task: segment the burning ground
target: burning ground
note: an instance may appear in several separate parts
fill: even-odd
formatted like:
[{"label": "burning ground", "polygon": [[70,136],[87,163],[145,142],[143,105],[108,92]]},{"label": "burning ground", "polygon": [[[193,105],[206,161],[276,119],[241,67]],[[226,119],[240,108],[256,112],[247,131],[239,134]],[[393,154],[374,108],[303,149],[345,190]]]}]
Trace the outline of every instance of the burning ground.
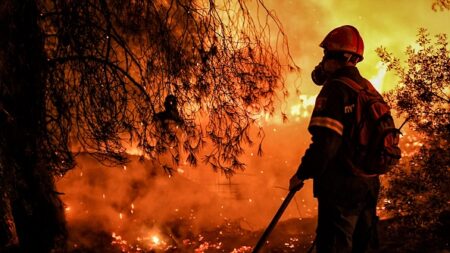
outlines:
[{"label": "burning ground", "polygon": [[[204,166],[192,167],[181,165],[171,177],[161,167],[150,161],[134,155],[128,156],[131,162],[125,166],[104,166],[86,154],[80,154],[77,158],[78,166],[58,181],[58,190],[63,193],[70,236],[71,252],[151,252],[158,251],[187,252],[249,252],[280,205],[287,193],[288,180],[298,165],[301,154],[309,141],[309,137],[297,129],[306,128],[306,122],[296,122],[289,127],[273,126],[266,129],[265,155],[259,158],[251,152],[255,147],[249,147],[249,151],[245,158],[247,165],[246,170],[228,178]],[[312,196],[311,185],[307,184],[287,209],[280,223],[271,236],[269,248],[290,252],[295,249],[310,247],[315,227],[316,203]],[[298,139],[296,147],[292,147],[292,138]]]},{"label": "burning ground", "polygon": [[[161,251],[176,252],[249,252],[256,242],[262,231],[262,227],[268,223],[275,210],[282,200],[275,197],[265,200],[271,194],[262,194],[263,188],[258,192],[253,192],[253,197],[238,184],[233,183],[232,178],[227,184],[204,182],[195,182],[187,170],[179,169],[177,174],[170,177],[148,160],[140,161],[138,156],[130,156],[131,163],[122,167],[110,167],[101,165],[90,157],[82,154],[78,158],[80,166],[59,182],[60,189],[65,192],[66,213],[69,227],[71,252],[157,252]],[[313,238],[315,220],[311,218],[301,218],[290,209],[285,216],[289,219],[280,223],[275,230],[268,246],[281,252],[290,252],[296,249],[309,247]],[[293,209],[298,209],[300,204],[306,202],[297,197]],[[250,184],[246,187],[256,187],[251,191],[256,191],[259,186]]]}]

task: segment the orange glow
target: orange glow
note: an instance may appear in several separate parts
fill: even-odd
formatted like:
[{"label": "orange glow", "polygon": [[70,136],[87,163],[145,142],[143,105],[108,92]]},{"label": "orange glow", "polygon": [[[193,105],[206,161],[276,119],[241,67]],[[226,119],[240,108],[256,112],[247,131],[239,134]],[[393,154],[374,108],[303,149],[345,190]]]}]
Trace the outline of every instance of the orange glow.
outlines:
[{"label": "orange glow", "polygon": [[153,235],[151,238],[152,243],[157,246],[157,244],[158,246],[161,242],[158,236],[157,235]]},{"label": "orange glow", "polygon": [[385,92],[389,90],[389,89],[383,86],[385,77],[387,72],[387,70],[386,66],[383,65],[382,62],[378,62],[376,66],[378,70],[378,72],[376,75],[369,79],[376,89],[380,92]]},{"label": "orange glow", "polygon": [[[113,244],[126,252],[136,252],[140,249],[150,250],[154,249],[163,250],[174,244],[171,240],[171,229],[188,227],[189,231],[181,230],[179,243],[197,252],[205,252],[209,249],[224,249],[224,242],[207,240],[200,232],[214,229],[218,231],[221,225],[237,221],[240,227],[252,231],[264,228],[268,223],[286,196],[289,179],[297,169],[301,158],[310,142],[310,135],[307,131],[307,126],[320,87],[316,86],[310,79],[310,73],[322,57],[322,50],[318,45],[326,34],[333,28],[345,24],[352,24],[359,29],[365,42],[365,60],[357,65],[362,75],[371,81],[380,92],[391,90],[398,81],[392,72],[387,72],[374,51],[378,46],[385,46],[397,56],[402,56],[407,45],[413,44],[419,27],[427,27],[432,34],[450,31],[444,24],[450,24],[450,14],[431,12],[431,1],[390,1],[387,9],[385,1],[298,1],[265,0],[267,7],[274,10],[280,19],[288,36],[292,55],[302,69],[300,94],[295,93],[293,77],[287,76],[287,88],[291,94],[283,104],[277,105],[277,112],[284,111],[290,120],[285,124],[277,113],[272,117],[255,109],[253,116],[259,126],[264,127],[263,157],[257,156],[257,145],[246,146],[243,158],[247,165],[245,171],[238,172],[231,180],[200,163],[197,168],[190,167],[182,160],[174,175],[169,179],[162,169],[149,160],[138,162],[138,157],[143,155],[142,150],[130,145],[126,152],[130,155],[131,163],[125,166],[109,168],[103,166],[86,156],[80,155],[77,159],[79,167],[70,172],[58,182],[58,191],[64,192],[63,201],[72,204],[65,209],[69,226],[81,225],[94,229],[103,229],[112,235]],[[317,214],[317,202],[312,196],[312,183],[309,179],[287,209],[281,220],[314,218]],[[422,144],[419,137],[407,132],[401,138],[401,143],[407,143],[402,151],[404,157],[412,155]],[[388,218],[384,213],[384,204],[392,200],[384,199],[377,210],[383,218]],[[231,252],[251,252],[251,246],[241,245]],[[298,238],[286,238],[286,248],[291,248]],[[195,238],[187,237],[190,233],[195,234]],[[223,234],[225,230],[220,230],[218,236]],[[309,229],[314,232],[314,225]]]},{"label": "orange glow", "polygon": [[317,97],[316,95],[308,96],[310,95],[301,95],[297,98],[299,98],[299,103],[292,105],[290,111],[290,116],[295,119],[298,123],[298,121],[307,119],[310,117],[312,109],[315,103],[315,101]]}]

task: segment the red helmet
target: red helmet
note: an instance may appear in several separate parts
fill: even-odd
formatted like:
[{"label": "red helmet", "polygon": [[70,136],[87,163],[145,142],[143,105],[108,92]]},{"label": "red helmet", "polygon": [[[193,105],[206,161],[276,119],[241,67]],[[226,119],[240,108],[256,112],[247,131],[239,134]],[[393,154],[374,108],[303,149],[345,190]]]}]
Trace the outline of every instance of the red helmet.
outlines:
[{"label": "red helmet", "polygon": [[343,25],[345,26],[338,27],[334,29],[329,33],[327,35],[323,41],[321,42],[320,47],[321,47],[330,52],[345,52],[354,54],[359,56],[359,61],[363,61],[364,44],[361,36],[356,28],[352,26],[348,25]]}]

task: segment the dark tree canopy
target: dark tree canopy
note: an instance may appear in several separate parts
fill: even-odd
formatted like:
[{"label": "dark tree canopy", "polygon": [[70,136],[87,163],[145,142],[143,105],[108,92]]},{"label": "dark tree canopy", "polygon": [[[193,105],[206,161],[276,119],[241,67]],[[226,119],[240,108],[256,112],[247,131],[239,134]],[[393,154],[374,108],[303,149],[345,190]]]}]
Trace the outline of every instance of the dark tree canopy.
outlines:
[{"label": "dark tree canopy", "polygon": [[[62,174],[73,165],[72,150],[76,147],[88,152],[105,162],[126,162],[124,154],[130,143],[139,147],[145,156],[157,160],[170,158],[174,163],[161,162],[170,172],[171,164],[179,164],[185,161],[195,166],[200,158],[214,169],[230,175],[237,169],[244,168],[238,157],[243,153],[243,145],[252,143],[251,128],[262,113],[274,114],[274,103],[278,97],[287,95],[282,74],[283,70],[294,71],[299,70],[290,56],[285,35],[277,18],[260,0],[248,7],[247,1],[225,1],[221,6],[213,1],[162,0],[112,1],[100,0],[72,1],[46,0],[39,3],[41,14],[40,24],[45,35],[45,52],[47,56],[48,71],[45,93],[48,132],[47,143],[49,160],[53,161],[54,172]],[[256,15],[249,13],[252,7],[258,11]],[[199,158],[199,152],[202,148],[205,152]],[[259,135],[262,139],[263,131],[258,129]]]}]

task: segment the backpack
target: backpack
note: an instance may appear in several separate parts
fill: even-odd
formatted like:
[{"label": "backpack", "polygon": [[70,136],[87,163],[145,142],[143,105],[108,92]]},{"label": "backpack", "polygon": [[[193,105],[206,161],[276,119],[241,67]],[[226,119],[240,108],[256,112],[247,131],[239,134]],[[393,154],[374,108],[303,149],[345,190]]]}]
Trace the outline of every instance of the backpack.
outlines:
[{"label": "backpack", "polygon": [[365,177],[372,177],[387,173],[398,163],[401,156],[401,151],[398,145],[399,141],[400,130],[396,128],[390,112],[390,108],[383,98],[375,89],[368,80],[366,89],[348,77],[339,77],[336,80],[348,86],[357,93],[357,98],[355,106],[355,111],[356,117],[348,139],[343,141],[346,145],[344,157],[347,163],[355,175]]}]

